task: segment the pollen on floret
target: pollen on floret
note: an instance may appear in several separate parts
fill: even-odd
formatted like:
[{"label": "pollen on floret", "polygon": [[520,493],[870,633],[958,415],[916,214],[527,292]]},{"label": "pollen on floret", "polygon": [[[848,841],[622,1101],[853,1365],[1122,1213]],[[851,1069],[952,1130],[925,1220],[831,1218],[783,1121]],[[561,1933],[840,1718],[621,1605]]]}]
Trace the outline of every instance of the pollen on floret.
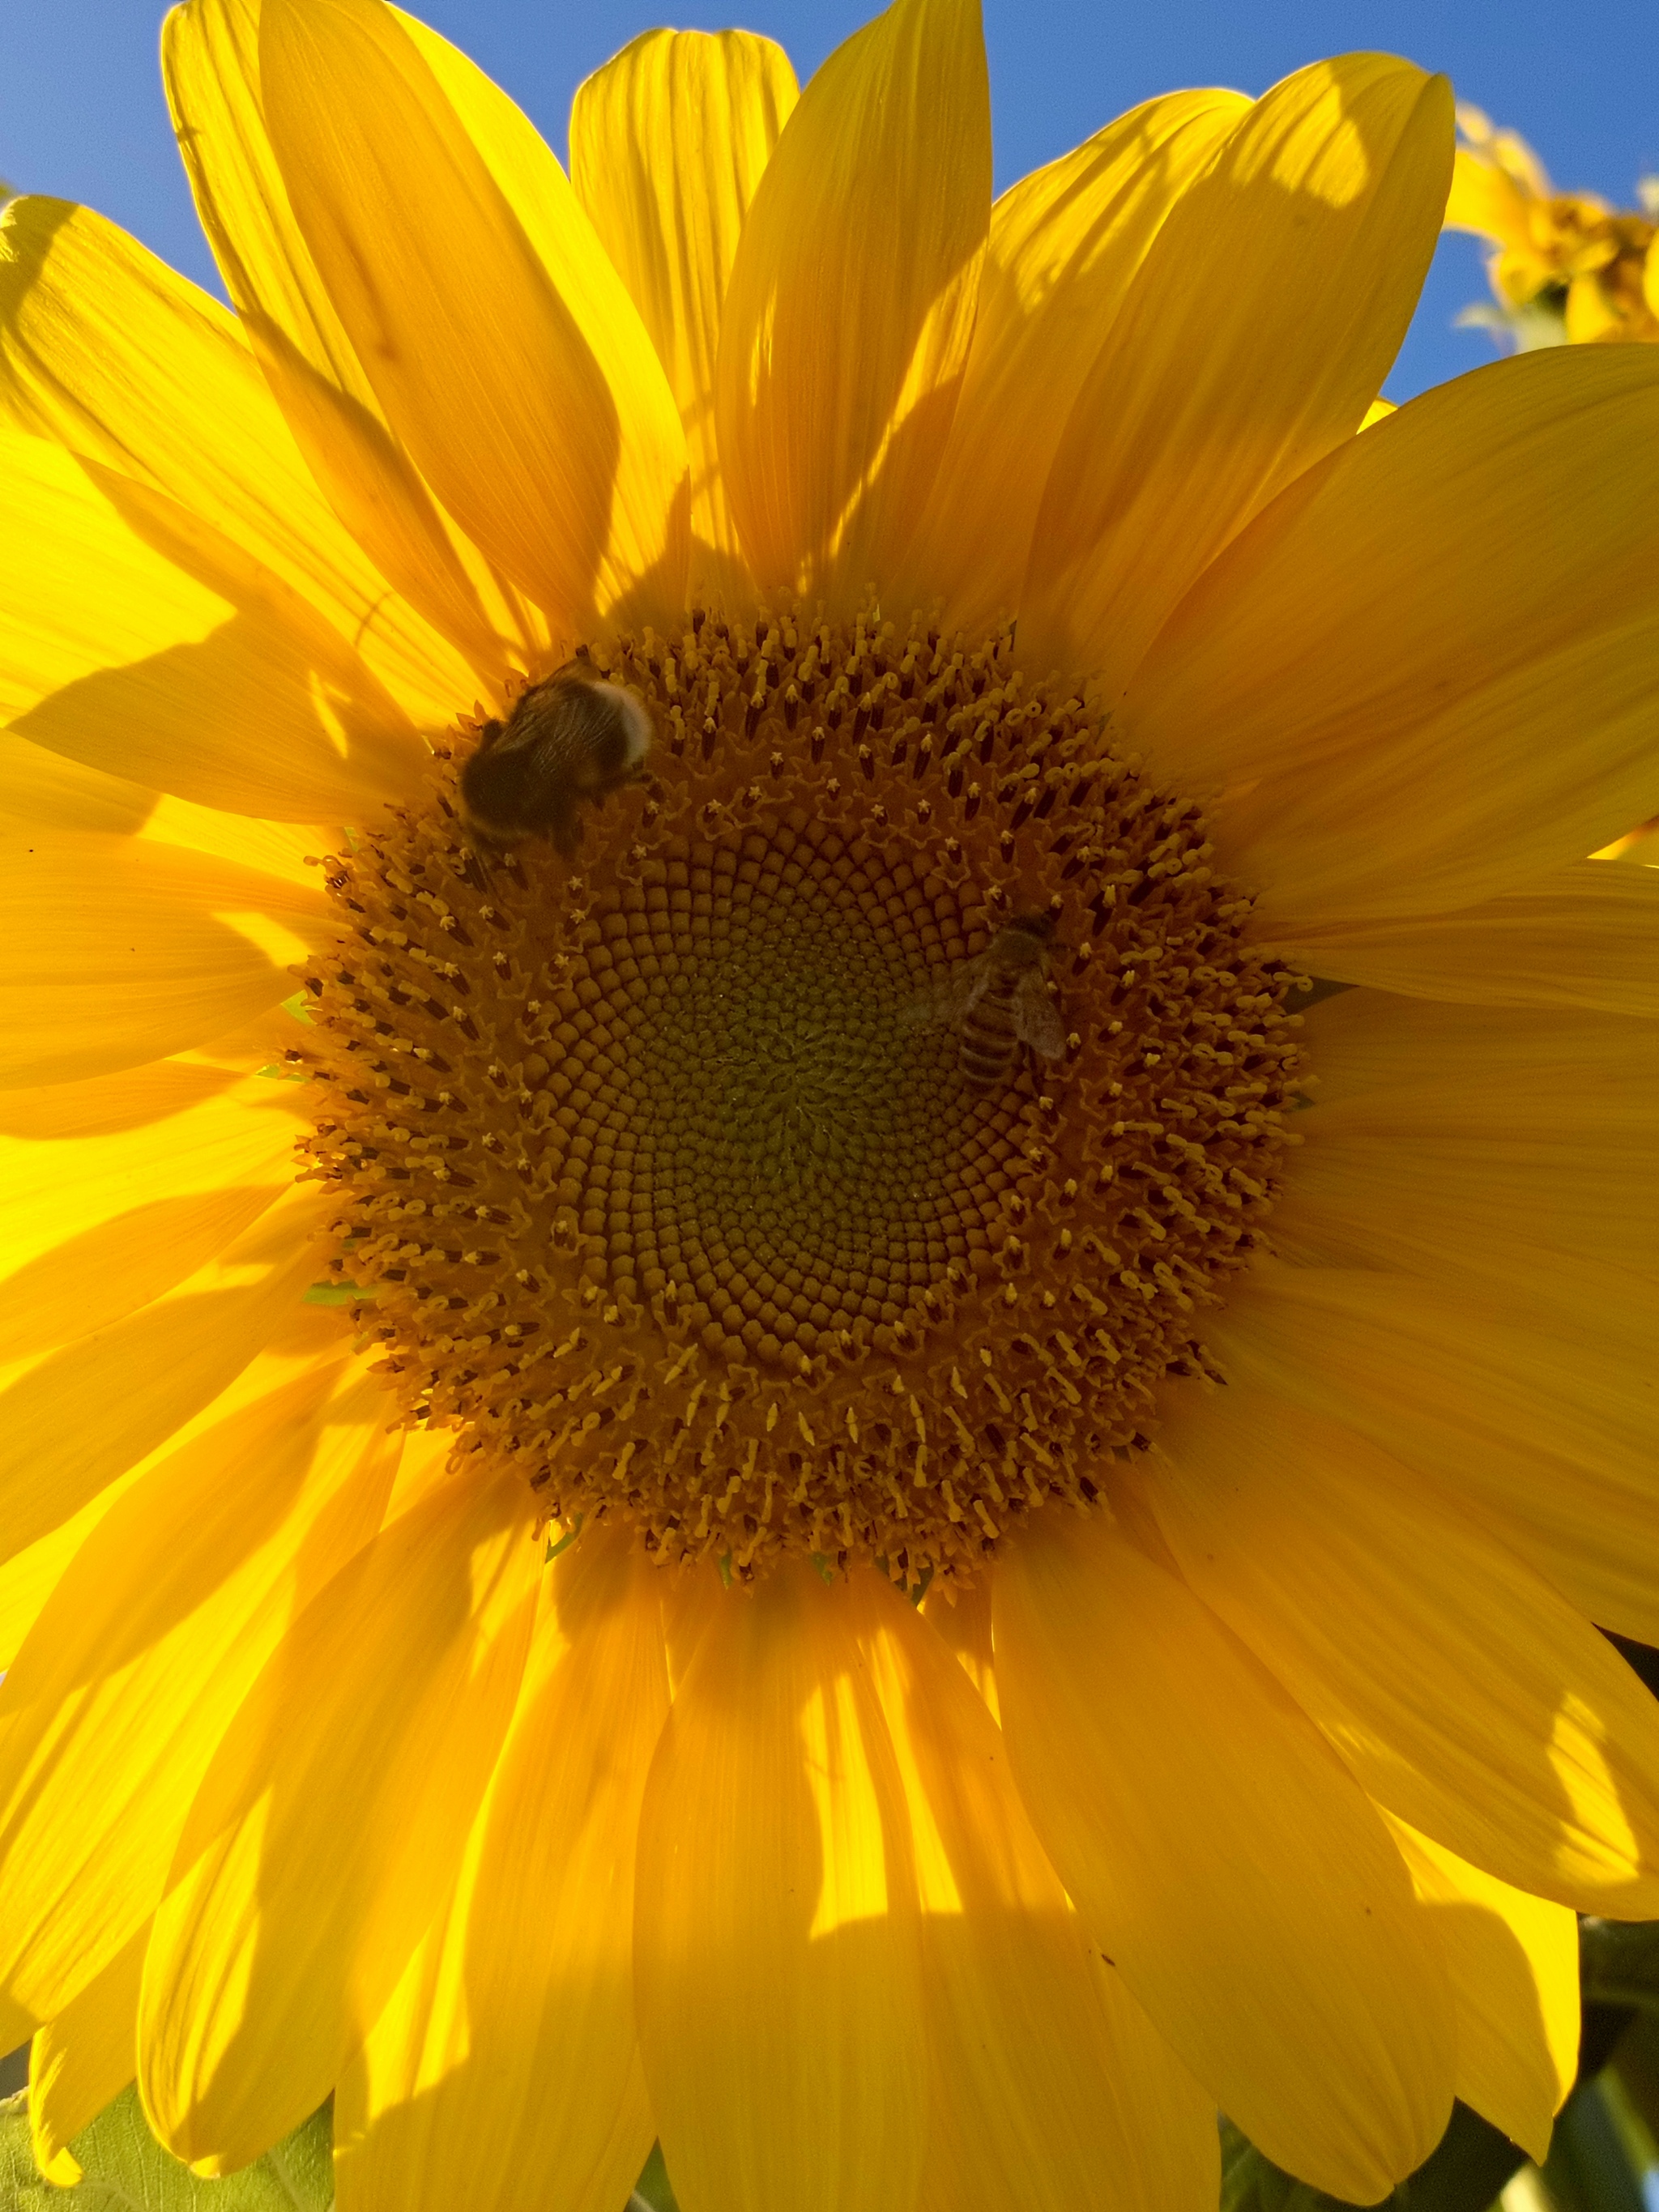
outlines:
[{"label": "pollen on floret", "polygon": [[[325,865],[343,927],[337,949],[305,969],[313,1027],[294,1055],[315,1079],[307,1170],[334,1194],[332,1276],[365,1293],[359,1314],[407,1419],[453,1430],[457,1451],[518,1469],[554,1519],[625,1517],[665,1561],[714,1555],[744,1579],[788,1552],[880,1561],[896,1577],[969,1577],[1008,1528],[1048,1500],[1092,1501],[1109,1459],[1146,1444],[1163,1378],[1205,1367],[1201,1318],[1252,1248],[1273,1194],[1297,1057],[1286,969],[1242,942],[1249,900],[1214,874],[1203,816],[1114,754],[1100,716],[1075,686],[1023,672],[1006,635],[968,644],[927,624],[760,614],[751,625],[696,614],[676,635],[625,638],[592,660],[646,701],[658,734],[646,778],[589,812],[573,865],[538,842],[492,850],[464,830],[454,793],[474,724],[434,763],[429,804],[395,813]],[[1019,914],[1054,917],[1048,982],[1066,1033],[1059,1058],[1017,1053],[1002,1088],[981,1097],[964,1075],[956,1030],[915,1012]]]}]

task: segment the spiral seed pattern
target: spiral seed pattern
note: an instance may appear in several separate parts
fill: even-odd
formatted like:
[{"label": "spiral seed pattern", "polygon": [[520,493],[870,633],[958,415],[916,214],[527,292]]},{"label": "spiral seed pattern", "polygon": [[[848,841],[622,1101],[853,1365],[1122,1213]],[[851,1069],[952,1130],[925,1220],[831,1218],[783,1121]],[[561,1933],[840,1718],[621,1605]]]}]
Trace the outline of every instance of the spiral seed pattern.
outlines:
[{"label": "spiral seed pattern", "polygon": [[[291,1057],[313,1078],[306,1170],[334,1191],[332,1276],[363,1293],[356,1311],[410,1419],[453,1429],[458,1451],[518,1466],[556,1520],[623,1515],[663,1559],[714,1555],[744,1578],[787,1551],[964,1578],[1034,1505],[1093,1498],[1104,1461],[1146,1443],[1163,1378],[1204,1365],[1200,1317],[1251,1250],[1275,1188],[1297,1056],[1287,972],[1242,942],[1249,901],[1213,875],[1202,816],[1112,754],[1098,716],[1070,686],[1029,682],[1003,636],[971,647],[926,626],[761,616],[751,628],[696,617],[675,637],[626,639],[594,661],[647,700],[658,735],[647,779],[589,812],[574,869],[539,842],[494,851],[462,830],[453,787],[473,727],[434,767],[430,805],[393,817],[324,865],[343,922],[337,950],[303,970],[313,1026]],[[1047,910],[1057,923],[1048,983],[1069,1038],[1062,1060],[1019,1055],[1001,1092],[975,1096],[938,998],[1013,914]]]}]

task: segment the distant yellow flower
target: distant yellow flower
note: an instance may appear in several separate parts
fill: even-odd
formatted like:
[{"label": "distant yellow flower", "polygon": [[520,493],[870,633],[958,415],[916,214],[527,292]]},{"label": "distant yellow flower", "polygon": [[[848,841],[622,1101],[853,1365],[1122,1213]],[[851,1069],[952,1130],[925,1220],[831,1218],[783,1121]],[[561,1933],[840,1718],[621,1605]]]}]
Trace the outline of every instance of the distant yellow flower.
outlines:
[{"label": "distant yellow flower", "polygon": [[1461,104],[1456,111],[1461,136],[1445,220],[1447,227],[1474,232],[1498,247],[1487,267],[1498,311],[1473,310],[1465,320],[1492,320],[1513,333],[1522,348],[1560,342],[1659,342],[1659,178],[1642,180],[1643,213],[1615,211],[1594,194],[1557,194],[1533,150],[1513,131],[1498,131],[1479,108]]},{"label": "distant yellow flower", "polygon": [[[0,585],[5,978],[0,1100],[0,2030],[35,2038],[33,2119],[46,2163],[134,2069],[155,2130],[205,2173],[250,2160],[333,2092],[340,2212],[616,2212],[657,2136],[686,2212],[1214,2212],[1218,2102],[1278,2161],[1347,2199],[1374,2200],[1434,2145],[1457,2093],[1540,2153],[1577,2047],[1575,1908],[1659,1916],[1659,1728],[1596,1622],[1659,1640],[1650,1279],[1659,878],[1582,858],[1659,810],[1659,356],[1610,348],[1505,362],[1370,419],[1438,235],[1454,150],[1445,84],[1374,54],[1310,67],[1255,101],[1207,91],[1152,101],[993,204],[986,59],[972,0],[902,0],[835,53],[805,91],[764,40],[652,32],[582,88],[568,178],[517,109],[459,53],[380,0],[188,0],[164,38],[178,137],[234,315],[86,210],[25,199],[0,232]],[[514,847],[470,832],[464,793],[532,684],[573,659],[650,720],[646,773]],[[1018,916],[1036,992],[990,951]]]}]

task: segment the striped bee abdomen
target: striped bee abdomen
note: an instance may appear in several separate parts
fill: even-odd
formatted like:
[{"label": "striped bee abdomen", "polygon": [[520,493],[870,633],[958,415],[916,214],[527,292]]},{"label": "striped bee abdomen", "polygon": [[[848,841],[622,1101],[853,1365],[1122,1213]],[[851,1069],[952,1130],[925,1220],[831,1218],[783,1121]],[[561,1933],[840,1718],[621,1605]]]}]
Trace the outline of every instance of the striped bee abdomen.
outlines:
[{"label": "striped bee abdomen", "polygon": [[976,1096],[985,1096],[1002,1086],[1013,1066],[1018,1042],[1018,1031],[1012,1004],[1019,971],[1006,967],[994,974],[963,1018],[959,1031],[958,1066],[969,1090]]}]

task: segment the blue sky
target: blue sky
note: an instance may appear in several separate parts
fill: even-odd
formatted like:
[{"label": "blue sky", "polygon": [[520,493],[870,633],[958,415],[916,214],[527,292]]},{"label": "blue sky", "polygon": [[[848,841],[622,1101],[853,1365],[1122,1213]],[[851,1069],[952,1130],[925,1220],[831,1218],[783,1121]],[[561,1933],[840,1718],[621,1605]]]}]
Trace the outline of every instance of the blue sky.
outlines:
[{"label": "blue sky", "polygon": [[[1387,48],[1449,73],[1458,93],[1528,137],[1563,187],[1588,187],[1630,205],[1637,175],[1659,170],[1659,5],[1642,0],[1165,0],[1115,9],[1085,0],[986,0],[1000,187],[1077,143],[1111,116],[1152,94],[1184,85],[1224,82],[1255,94],[1304,62],[1347,47]],[[19,186],[94,204],[201,283],[215,282],[173,150],[155,58],[162,6],[140,0],[0,0],[5,61],[0,70],[0,173]],[[416,11],[469,52],[515,95],[562,154],[569,99],[580,78],[640,30],[665,17],[641,0],[428,0]],[[1472,240],[1445,240],[1388,391],[1399,399],[1491,356],[1486,336],[1449,327],[1458,307],[1485,293],[1478,252]],[[684,27],[715,27],[735,21],[781,40],[803,77],[870,11],[853,0],[682,0],[668,19]]]}]

